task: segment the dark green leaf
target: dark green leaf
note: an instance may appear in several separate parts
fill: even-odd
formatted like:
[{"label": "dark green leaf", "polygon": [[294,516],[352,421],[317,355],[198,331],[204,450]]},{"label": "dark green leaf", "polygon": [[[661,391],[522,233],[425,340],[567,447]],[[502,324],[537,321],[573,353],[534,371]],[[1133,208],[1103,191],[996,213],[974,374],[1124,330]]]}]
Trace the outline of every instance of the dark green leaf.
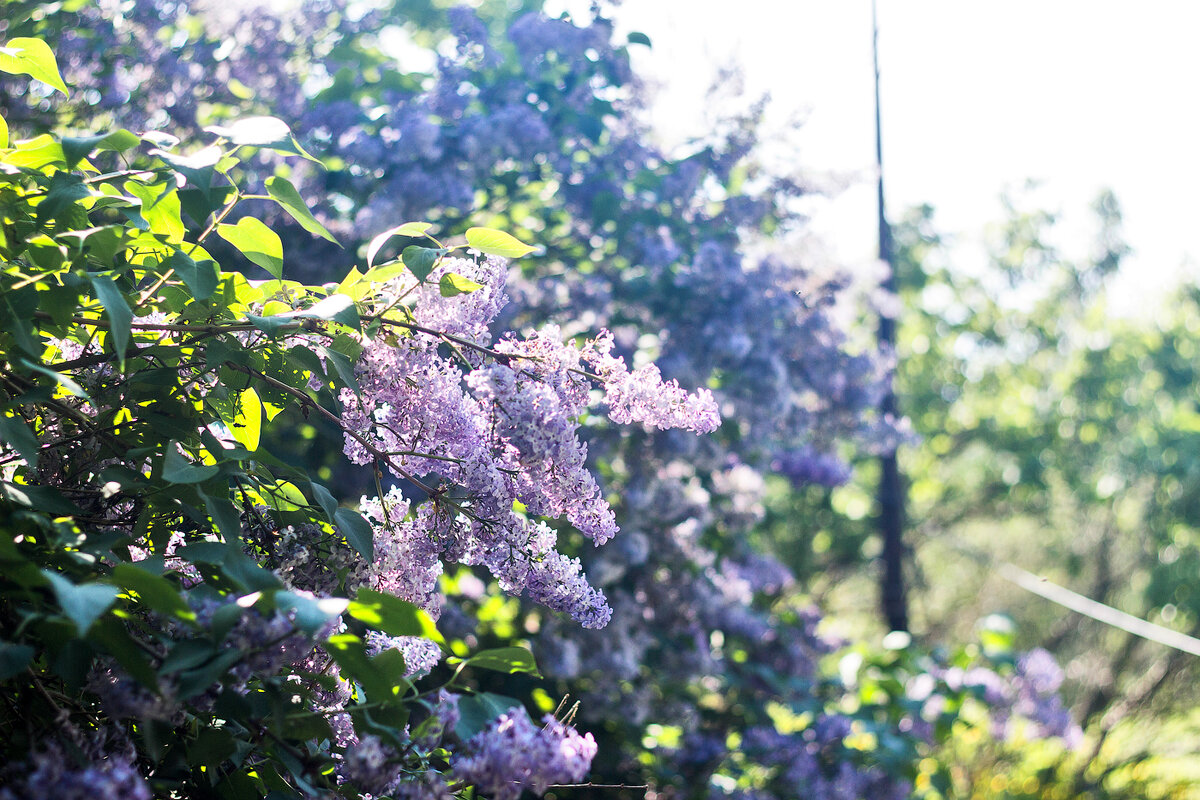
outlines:
[{"label": "dark green leaf", "polygon": [[347,508],[338,508],[335,513],[335,521],[338,528],[351,546],[368,561],[374,560],[373,530],[370,524],[357,512]]},{"label": "dark green leaf", "polygon": [[216,266],[212,261],[206,260],[197,262],[181,250],[177,250],[164,261],[162,267],[173,270],[184,282],[196,300],[207,300],[213,295],[218,283],[218,278]]},{"label": "dark green leaf", "polygon": [[422,282],[430,275],[439,260],[447,251],[443,249],[435,249],[423,247],[416,245],[410,245],[403,250],[402,260],[406,267]]},{"label": "dark green leaf", "polygon": [[374,259],[378,252],[389,239],[395,236],[417,237],[423,236],[428,229],[432,227],[431,223],[419,222],[409,222],[390,229],[374,237],[369,244],[367,252],[367,264],[370,269],[374,264]]},{"label": "dark green leaf", "polygon": [[217,474],[219,467],[215,465],[196,465],[191,463],[180,453],[176,443],[172,441],[167,448],[163,464],[162,478],[169,482],[179,484],[192,484],[204,481]]},{"label": "dark green leaf", "polygon": [[317,483],[310,483],[315,499],[325,513],[331,523],[337,522],[335,516],[339,505],[336,500],[326,487]]},{"label": "dark green leaf", "polygon": [[6,680],[23,671],[32,659],[35,653],[35,649],[27,645],[16,644],[0,640],[0,681]]},{"label": "dark green leaf", "polygon": [[24,420],[16,416],[8,416],[0,411],[0,439],[3,443],[16,451],[27,463],[31,467],[36,468],[39,454],[39,446],[34,432]]},{"label": "dark green leaf", "polygon": [[485,650],[475,654],[465,660],[466,665],[506,673],[526,673],[541,677],[533,655],[527,648],[515,646]]},{"label": "dark green leaf", "polygon": [[110,133],[84,137],[65,137],[61,140],[68,167],[72,168],[80,161],[96,150],[109,150],[120,152],[133,148],[141,143],[140,137],[125,129],[120,129]]},{"label": "dark green leaf", "polygon": [[172,615],[189,619],[195,617],[178,589],[168,580],[145,570],[134,564],[119,564],[113,569],[111,581],[125,590],[136,592],[145,607],[164,615]]}]

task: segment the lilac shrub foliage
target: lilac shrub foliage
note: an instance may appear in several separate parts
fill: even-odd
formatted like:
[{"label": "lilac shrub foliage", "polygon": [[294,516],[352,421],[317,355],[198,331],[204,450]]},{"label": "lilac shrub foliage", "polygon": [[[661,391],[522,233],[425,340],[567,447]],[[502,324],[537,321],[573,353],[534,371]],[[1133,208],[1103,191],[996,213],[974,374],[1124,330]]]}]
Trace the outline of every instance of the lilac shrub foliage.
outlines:
[{"label": "lilac shrub foliage", "polygon": [[[871,751],[835,741],[849,687],[825,675],[819,662],[841,644],[819,634],[820,614],[798,599],[796,582],[780,559],[743,544],[761,517],[766,475],[779,474],[799,485],[837,486],[849,473],[837,447],[887,447],[901,426],[874,413],[887,373],[887,355],[855,352],[834,310],[845,282],[812,274],[792,256],[749,257],[747,243],[803,224],[790,202],[805,192],[803,180],[756,171],[752,161],[758,106],[728,119],[684,156],[662,152],[638,120],[643,95],[623,44],[600,8],[584,19],[550,18],[531,4],[509,14],[491,5],[437,12],[419,3],[367,6],[308,0],[287,11],[219,12],[160,2],[79,8],[66,72],[101,95],[122,80],[128,124],[198,131],[231,109],[257,108],[294,121],[299,140],[328,163],[328,171],[289,166],[291,176],[329,229],[347,242],[364,241],[406,219],[429,219],[448,229],[479,213],[544,245],[546,252],[504,279],[494,262],[454,267],[484,286],[449,315],[437,299],[413,305],[417,320],[477,346],[448,357],[446,344],[415,337],[408,347],[363,352],[357,379],[375,398],[341,398],[368,436],[346,440],[346,455],[362,464],[374,460],[370,448],[395,453],[396,476],[436,473],[476,491],[487,526],[464,514],[451,526],[434,509],[388,493],[362,505],[374,527],[374,563],[333,552],[357,584],[403,596],[454,624],[465,641],[503,643],[490,624],[474,621],[478,597],[437,592],[442,560],[485,567],[498,583],[574,618],[522,611],[544,672],[582,699],[583,718],[605,730],[596,764],[601,774],[622,780],[636,774],[688,797],[752,791],[758,796],[792,796],[788,767],[777,756],[739,744],[745,731],[774,731],[773,708],[831,723],[819,738],[814,725],[780,734],[819,769],[825,796],[853,796],[864,787],[903,794],[916,776],[922,718],[893,690],[851,716],[887,742]],[[441,30],[434,69],[422,72],[385,54],[375,35],[390,25]],[[285,243],[304,235],[303,254],[288,261],[300,273],[322,281],[353,252],[315,242],[277,211]],[[603,377],[610,418],[635,428],[589,425],[578,442],[582,389],[576,369]],[[485,446],[466,409],[491,402],[506,409],[494,419],[507,444],[489,473],[475,456]],[[709,388],[725,422],[710,438],[656,429],[656,419],[689,429],[709,424],[712,414],[683,403],[672,383]],[[649,723],[678,728],[679,746],[658,745],[648,765],[640,756]],[[277,156],[263,154],[245,165],[251,187],[279,168]],[[423,406],[402,375],[421,374],[438,401]],[[557,530],[527,521],[526,512],[560,518]],[[538,333],[505,337],[490,332],[498,323]],[[623,532],[603,548],[579,545],[608,539],[618,524]],[[581,348],[569,343],[579,333],[599,337]],[[954,698],[967,690],[942,682],[939,689]],[[573,321],[556,331],[545,324],[564,315]],[[564,552],[544,558],[556,535]],[[535,451],[553,455],[536,464],[526,454]]]},{"label": "lilac shrub foliage", "polygon": [[[246,199],[233,178],[242,150],[268,145],[293,157],[305,155],[277,118],[253,118],[223,128],[199,155],[186,155],[159,136],[121,130],[87,140],[16,136],[0,150],[0,216],[5,222],[0,277],[0,555],[0,722],[15,733],[3,745],[5,797],[164,796],[451,797],[478,790],[500,798],[584,779],[598,746],[554,714],[535,727],[520,704],[458,681],[466,668],[536,675],[534,657],[520,645],[450,655],[435,625],[437,577],[446,562],[487,567],[505,590],[599,628],[612,612],[575,560],[557,550],[559,518],[603,544],[618,533],[614,516],[587,467],[578,419],[608,411],[613,421],[710,433],[720,422],[711,392],[687,393],[648,364],[630,371],[611,351],[611,337],[563,342],[558,326],[491,339],[487,327],[504,303],[505,257],[533,249],[499,230],[471,228],[465,245],[420,247],[321,287],[284,279],[280,238],[253,216],[223,223],[242,202],[274,202],[320,235],[330,235],[281,178],[267,184],[269,195]],[[349,509],[311,473],[280,458],[269,443],[287,408],[326,419],[344,436],[346,454],[411,485],[415,498],[393,489]],[[59,80],[51,53],[39,39],[8,39],[0,70]],[[222,269],[205,247],[218,236],[273,275],[261,282]],[[209,211],[185,221],[180,193],[188,188],[207,197]]]}]

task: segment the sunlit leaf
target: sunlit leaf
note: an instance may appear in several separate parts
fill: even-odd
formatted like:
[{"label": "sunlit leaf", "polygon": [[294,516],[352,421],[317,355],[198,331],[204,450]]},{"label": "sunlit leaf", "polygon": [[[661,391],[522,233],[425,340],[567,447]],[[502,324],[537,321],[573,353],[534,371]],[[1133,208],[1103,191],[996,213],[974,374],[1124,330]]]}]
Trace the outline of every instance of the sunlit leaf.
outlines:
[{"label": "sunlit leaf", "polygon": [[46,43],[40,39],[20,37],[10,40],[0,47],[0,71],[12,74],[25,74],[43,82],[60,91],[65,95],[70,95],[67,88],[61,77],[54,53]]},{"label": "sunlit leaf", "polygon": [[508,258],[518,258],[533,252],[536,248],[522,242],[506,232],[488,228],[474,227],[467,230],[466,237],[469,246],[483,253]]},{"label": "sunlit leaf", "polygon": [[278,235],[262,222],[252,217],[243,217],[235,225],[219,224],[217,230],[218,234],[236,248],[252,262],[264,268],[277,279],[281,279],[283,263],[282,243]]}]

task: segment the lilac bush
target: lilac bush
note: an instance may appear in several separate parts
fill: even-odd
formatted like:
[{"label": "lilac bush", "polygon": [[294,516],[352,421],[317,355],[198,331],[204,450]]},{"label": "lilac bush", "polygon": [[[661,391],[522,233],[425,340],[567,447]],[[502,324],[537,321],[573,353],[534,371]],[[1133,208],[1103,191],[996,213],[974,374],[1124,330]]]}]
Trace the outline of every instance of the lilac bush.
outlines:
[{"label": "lilac bush", "polygon": [[[521,621],[554,691],[582,697],[581,715],[599,735],[598,774],[624,782],[636,778],[685,796],[744,792],[789,797],[789,753],[809,762],[814,797],[856,791],[905,793],[923,746],[895,693],[848,716],[840,710],[852,690],[821,667],[836,648],[780,558],[749,547],[749,535],[761,521],[765,478],[775,472],[799,484],[837,485],[847,473],[837,448],[887,446],[903,426],[874,412],[887,374],[888,355],[857,351],[834,309],[845,282],[818,277],[790,256],[749,257],[748,246],[761,232],[794,230],[802,222],[790,203],[805,190],[795,176],[767,176],[751,163],[756,107],[680,157],[656,150],[637,118],[642,95],[605,16],[574,20],[523,10],[510,20],[454,8],[431,73],[406,72],[380,50],[372,34],[400,18],[338,2],[306,2],[291,11],[196,12],[184,3],[138,3],[118,13],[103,5],[76,10],[64,63],[86,99],[117,88],[123,126],[198,134],[234,109],[294,119],[298,141],[329,164],[327,171],[266,148],[247,153],[237,168],[252,195],[286,175],[314,209],[312,221],[296,218],[285,205],[230,208],[224,225],[251,214],[279,232],[290,275],[321,281],[339,278],[358,252],[311,236],[312,224],[353,246],[410,219],[425,218],[450,231],[480,213],[543,245],[545,252],[511,270],[499,260],[438,253],[415,227],[375,253],[397,253],[408,268],[376,281],[356,306],[371,335],[338,338],[325,329],[231,329],[243,348],[280,347],[304,366],[302,390],[338,410],[336,421],[272,384],[273,393],[333,427],[346,457],[376,476],[375,486],[352,482],[362,523],[290,519],[270,503],[238,510],[264,561],[293,596],[401,597],[433,616],[462,643],[510,645],[513,634],[479,612],[490,594],[443,593],[448,563],[476,568],[498,589],[526,598]],[[443,767],[472,763],[473,774],[541,787],[519,751],[483,758],[490,745],[477,741],[476,758],[422,771],[401,742],[375,736],[355,708],[351,656],[317,647],[295,666],[345,754],[341,779],[408,797],[456,792]],[[409,677],[440,669],[433,650],[410,632],[362,632],[365,657],[400,662]],[[869,752],[844,744],[852,720],[877,726],[888,746]],[[677,727],[683,743],[638,759],[651,724]],[[788,743],[770,752],[737,745],[747,731],[774,732]],[[205,244],[222,263],[262,264],[211,238]],[[780,734],[771,715],[779,706],[814,722]],[[6,114],[54,104],[32,92],[5,101]],[[263,297],[247,305],[246,313],[269,319],[266,302],[287,302]],[[524,722],[513,721],[506,734],[526,742]],[[227,378],[257,378],[230,366]],[[184,191],[186,216],[199,201]]]}]

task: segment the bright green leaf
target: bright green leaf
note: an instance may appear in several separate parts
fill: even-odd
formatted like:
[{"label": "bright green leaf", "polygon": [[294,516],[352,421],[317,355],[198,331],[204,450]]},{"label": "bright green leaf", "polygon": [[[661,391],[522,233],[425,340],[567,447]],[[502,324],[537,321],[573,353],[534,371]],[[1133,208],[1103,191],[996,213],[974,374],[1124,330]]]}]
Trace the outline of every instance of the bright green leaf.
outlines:
[{"label": "bright green leaf", "polygon": [[467,230],[466,237],[469,246],[483,253],[509,258],[519,258],[537,249],[522,242],[511,235],[502,231],[486,228],[474,227]]},{"label": "bright green leaf", "polygon": [[451,297],[466,293],[471,293],[484,287],[480,284],[466,278],[456,273],[446,273],[440,278],[439,285],[440,294],[444,297]]},{"label": "bright green leaf", "polygon": [[70,95],[61,77],[55,56],[50,47],[43,40],[23,37],[12,39],[0,48],[0,71],[12,74],[25,74],[43,82],[60,91],[65,95]]},{"label": "bright green leaf", "polygon": [[388,594],[360,587],[354,600],[347,609],[348,615],[375,629],[382,631],[392,636],[422,636],[440,643],[443,639],[434,622],[427,612],[410,602]]},{"label": "bright green leaf", "polygon": [[267,179],[266,186],[269,195],[291,216],[306,230],[314,234],[322,237],[334,243],[339,244],[335,237],[316,219],[294,186],[286,179],[275,176]]},{"label": "bright green leaf", "polygon": [[250,387],[242,391],[239,396],[240,405],[239,412],[235,421],[231,427],[231,431],[236,441],[240,443],[249,451],[253,452],[258,449],[262,425],[262,403],[254,388]]},{"label": "bright green leaf", "polygon": [[282,243],[278,235],[259,220],[251,217],[244,217],[234,225],[224,224],[218,225],[217,233],[241,252],[252,262],[264,268],[275,278],[281,279],[283,263]]}]

